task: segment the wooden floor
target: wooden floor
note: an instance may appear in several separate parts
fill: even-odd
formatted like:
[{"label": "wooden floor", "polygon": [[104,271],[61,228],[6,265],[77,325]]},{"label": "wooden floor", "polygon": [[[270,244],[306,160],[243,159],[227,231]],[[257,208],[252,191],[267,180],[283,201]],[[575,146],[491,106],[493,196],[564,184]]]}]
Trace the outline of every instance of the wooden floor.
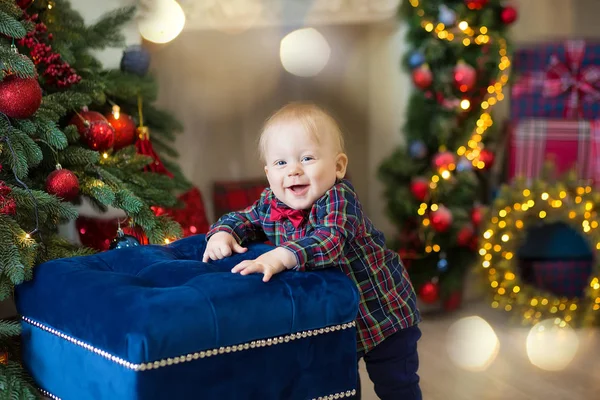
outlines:
[{"label": "wooden floor", "polygon": [[[570,365],[560,372],[550,372],[542,370],[530,363],[526,350],[526,338],[530,330],[508,324],[502,312],[495,310],[480,302],[474,302],[452,315],[425,315],[421,327],[423,334],[419,344],[421,386],[424,400],[600,400],[600,331],[592,329],[576,331],[580,342],[578,352]],[[494,362],[484,372],[471,372],[460,369],[452,363],[446,349],[446,334],[451,324],[460,318],[473,315],[480,316],[491,325],[499,339],[500,348]],[[363,400],[373,400],[377,398],[362,362],[360,368]]]}]

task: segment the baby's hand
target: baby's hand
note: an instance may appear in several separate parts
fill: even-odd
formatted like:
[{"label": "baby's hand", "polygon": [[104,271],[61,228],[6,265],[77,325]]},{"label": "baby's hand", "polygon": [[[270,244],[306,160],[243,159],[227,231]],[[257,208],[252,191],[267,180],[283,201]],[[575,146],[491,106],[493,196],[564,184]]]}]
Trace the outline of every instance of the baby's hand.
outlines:
[{"label": "baby's hand", "polygon": [[226,232],[218,232],[213,235],[209,239],[204,253],[202,259],[203,262],[207,262],[209,259],[214,260],[221,259],[230,256],[234,253],[243,253],[247,251],[247,248],[240,246],[233,236]]},{"label": "baby's hand", "polygon": [[294,254],[290,251],[284,248],[279,247],[264,254],[253,260],[246,260],[239,263],[232,269],[232,273],[240,273],[241,275],[245,275],[253,273],[261,273],[264,275],[263,282],[268,282],[272,276],[294,266],[296,261]]}]

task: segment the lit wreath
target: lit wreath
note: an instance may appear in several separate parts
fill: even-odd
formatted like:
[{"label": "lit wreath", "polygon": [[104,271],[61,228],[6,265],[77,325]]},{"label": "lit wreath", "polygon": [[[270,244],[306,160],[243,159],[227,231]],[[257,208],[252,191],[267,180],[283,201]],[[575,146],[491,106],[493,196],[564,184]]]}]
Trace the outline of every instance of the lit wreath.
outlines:
[{"label": "lit wreath", "polygon": [[[560,318],[571,324],[577,325],[594,323],[600,314],[600,283],[599,279],[600,245],[600,231],[596,205],[600,203],[600,195],[589,186],[569,186],[565,183],[538,181],[531,185],[525,185],[523,181],[518,181],[513,184],[502,188],[490,211],[488,224],[483,230],[479,252],[480,258],[479,269],[483,271],[487,288],[492,290],[492,307],[515,312],[521,315],[523,324],[535,323],[548,318]],[[519,275],[516,255],[519,248],[524,242],[527,228],[540,223],[550,224],[554,222],[562,222],[572,227],[584,237],[595,252],[592,273],[582,296],[571,298],[558,296],[523,281]]]}]

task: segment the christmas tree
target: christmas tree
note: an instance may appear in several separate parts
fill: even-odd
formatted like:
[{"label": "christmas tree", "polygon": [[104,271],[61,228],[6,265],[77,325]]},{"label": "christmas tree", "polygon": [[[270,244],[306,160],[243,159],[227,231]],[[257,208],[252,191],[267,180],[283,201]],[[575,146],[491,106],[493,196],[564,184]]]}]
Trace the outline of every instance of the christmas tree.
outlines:
[{"label": "christmas tree", "polygon": [[[59,0],[0,0],[0,50],[2,62],[0,72],[0,276],[0,301],[10,298],[14,286],[32,278],[34,266],[51,259],[89,254],[94,250],[73,245],[58,235],[57,225],[77,218],[77,206],[84,196],[100,211],[113,207],[124,210],[131,225],[143,231],[150,243],[160,244],[181,237],[181,226],[158,210],[177,206],[177,193],[190,187],[173,160],[177,155],[170,145],[181,126],[173,117],[152,105],[157,94],[156,82],[147,74],[149,55],[141,48],[133,48],[124,53],[120,70],[105,70],[92,51],[108,47],[124,47],[124,39],[119,30],[134,16],[134,8],[125,8],[109,13],[90,26],[86,26],[81,15],[71,8],[68,2]],[[19,322],[6,320],[0,322],[0,398],[38,398],[38,393],[21,368],[18,348]]]},{"label": "christmas tree", "polygon": [[409,101],[404,132],[406,144],[395,151],[380,167],[380,177],[386,186],[385,194],[388,204],[388,214],[400,232],[393,244],[401,254],[421,300],[426,303],[436,303],[441,299],[448,310],[459,304],[464,273],[473,264],[478,248],[477,238],[484,205],[489,199],[486,177],[494,160],[493,144],[494,130],[491,109],[504,98],[503,89],[509,78],[509,45],[505,36],[506,28],[517,18],[516,10],[498,0],[411,0],[403,3],[401,14],[409,26],[407,36],[410,47],[403,62],[405,69],[411,73],[415,87]]}]

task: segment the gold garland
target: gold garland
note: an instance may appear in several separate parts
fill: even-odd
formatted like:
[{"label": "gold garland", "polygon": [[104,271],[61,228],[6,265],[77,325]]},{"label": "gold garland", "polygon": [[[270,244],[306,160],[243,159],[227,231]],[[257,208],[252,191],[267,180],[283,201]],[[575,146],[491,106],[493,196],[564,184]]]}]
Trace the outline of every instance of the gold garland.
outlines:
[{"label": "gold garland", "polygon": [[[484,281],[493,298],[491,307],[521,314],[523,324],[534,324],[546,318],[559,318],[570,324],[579,325],[594,323],[598,317],[600,308],[600,230],[596,204],[600,203],[600,194],[593,190],[591,186],[570,186],[563,182],[548,182],[541,180],[527,186],[522,179],[509,186],[503,187],[490,212],[490,219],[487,226],[482,232],[479,266],[485,277]],[[563,222],[582,234],[596,252],[592,274],[583,296],[578,298],[560,297],[522,281],[517,270],[516,255],[519,248],[524,242],[528,226],[541,223],[548,223]],[[576,182],[568,179],[564,182]]]}]

